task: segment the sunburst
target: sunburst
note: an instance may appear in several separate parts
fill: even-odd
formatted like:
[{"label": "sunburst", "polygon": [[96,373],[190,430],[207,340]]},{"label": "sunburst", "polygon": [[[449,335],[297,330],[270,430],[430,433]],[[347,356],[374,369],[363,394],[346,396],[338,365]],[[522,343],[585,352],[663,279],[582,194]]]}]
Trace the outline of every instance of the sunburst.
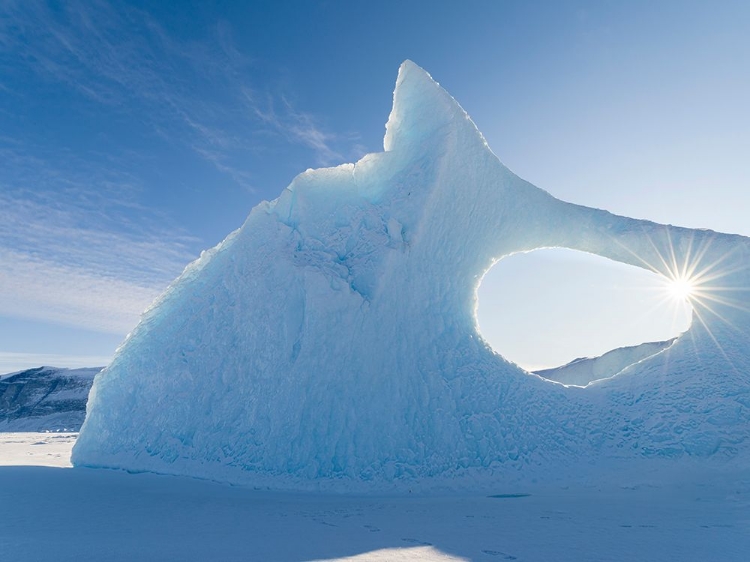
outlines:
[{"label": "sunburst", "polygon": [[649,236],[650,247],[654,251],[648,253],[657,259],[648,259],[621,245],[644,266],[663,278],[663,298],[671,301],[677,305],[687,303],[692,307],[694,317],[727,360],[732,363],[710,326],[717,327],[716,318],[722,324],[738,329],[736,312],[750,313],[747,298],[750,287],[746,286],[749,264],[736,257],[737,246],[727,251],[721,251],[720,234],[701,236],[697,244],[695,234],[691,233],[690,238],[680,240],[679,251],[673,242],[671,230],[665,229],[665,237],[659,245]]},{"label": "sunburst", "polygon": [[690,301],[694,291],[693,279],[688,278],[679,277],[670,280],[666,285],[666,288],[670,296],[678,301]]}]

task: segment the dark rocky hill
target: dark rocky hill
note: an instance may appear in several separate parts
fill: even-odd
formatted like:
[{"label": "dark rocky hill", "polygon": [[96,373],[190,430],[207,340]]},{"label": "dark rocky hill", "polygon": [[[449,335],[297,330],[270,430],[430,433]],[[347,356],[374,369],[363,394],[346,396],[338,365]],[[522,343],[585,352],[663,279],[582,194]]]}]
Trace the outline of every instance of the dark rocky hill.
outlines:
[{"label": "dark rocky hill", "polygon": [[45,366],[0,376],[0,431],[5,432],[28,431],[78,431],[83,423],[89,391],[95,376],[103,368],[66,369]]}]

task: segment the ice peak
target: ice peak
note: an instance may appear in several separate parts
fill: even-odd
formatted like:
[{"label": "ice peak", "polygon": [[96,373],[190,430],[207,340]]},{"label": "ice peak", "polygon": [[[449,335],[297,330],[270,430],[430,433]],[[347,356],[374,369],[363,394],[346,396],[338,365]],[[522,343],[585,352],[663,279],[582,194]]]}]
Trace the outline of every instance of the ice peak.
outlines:
[{"label": "ice peak", "polygon": [[442,88],[426,71],[410,60],[406,60],[400,66],[393,96],[393,106],[386,127],[384,146],[385,151],[399,150],[420,144],[424,139],[460,117],[464,119],[468,116],[455,99]]}]

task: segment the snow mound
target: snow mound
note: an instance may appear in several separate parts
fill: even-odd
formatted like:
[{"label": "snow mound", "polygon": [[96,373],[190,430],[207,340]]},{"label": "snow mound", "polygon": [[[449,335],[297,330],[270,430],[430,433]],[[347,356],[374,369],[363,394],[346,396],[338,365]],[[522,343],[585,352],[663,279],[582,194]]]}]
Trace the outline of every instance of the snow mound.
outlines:
[{"label": "snow mound", "polygon": [[[750,240],[740,236],[655,224],[561,201],[518,177],[500,163],[462,107],[420,68],[407,60],[400,68],[382,153],[368,154],[355,164],[302,172],[277,199],[254,207],[243,226],[191,264],[144,315],[109,365],[94,381],[85,422],[73,452],[74,465],[181,474],[275,488],[355,490],[485,486],[504,481],[632,469],[634,464],[675,468],[675,460],[691,458],[700,463],[747,462],[750,404],[747,292]],[[525,372],[494,352],[478,334],[475,317],[477,283],[495,261],[513,253],[558,246],[593,253],[672,277],[690,273],[696,285],[693,327],[666,350],[623,369],[618,376],[582,389],[555,384]]]}]

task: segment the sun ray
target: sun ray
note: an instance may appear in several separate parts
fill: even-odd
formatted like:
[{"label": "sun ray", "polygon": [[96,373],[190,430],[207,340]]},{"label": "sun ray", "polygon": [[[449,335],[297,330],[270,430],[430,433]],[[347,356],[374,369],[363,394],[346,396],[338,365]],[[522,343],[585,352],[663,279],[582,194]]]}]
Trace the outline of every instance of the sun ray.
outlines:
[{"label": "sun ray", "polygon": [[[743,280],[743,286],[731,284],[738,278],[747,279],[750,266],[744,258],[737,259],[738,247],[722,252],[717,252],[715,235],[709,232],[699,236],[694,232],[683,238],[679,237],[680,231],[668,227],[660,233],[660,241],[655,239],[648,233],[644,233],[652,250],[649,260],[633,251],[624,244],[615,239],[614,243],[630,255],[645,268],[659,274],[663,280],[662,299],[671,300],[675,305],[673,311],[676,316],[680,302],[691,307],[693,319],[701,326],[714,345],[735,372],[738,371],[712,329],[710,320],[715,319],[732,330],[742,330],[731,311],[750,314],[746,296],[750,288]],[[688,329],[695,353],[701,353],[696,330]],[[676,247],[675,242],[679,243],[680,250]]]},{"label": "sun ray", "polygon": [[[666,229],[662,232],[665,238],[659,243],[647,233],[646,237],[653,251],[652,257],[653,263],[632,251],[622,243],[617,244],[646,268],[659,274],[664,280],[663,298],[671,300],[675,303],[674,314],[676,316],[678,303],[687,303],[692,309],[693,315],[728,362],[736,370],[711,328],[710,329],[707,314],[735,331],[740,329],[730,311],[734,310],[750,314],[750,310],[742,297],[750,291],[750,287],[745,287],[726,285],[723,280],[747,272],[750,266],[743,264],[741,259],[739,265],[726,263],[737,253],[736,249],[717,254],[714,244],[715,238],[708,235],[698,241],[694,232],[682,240],[675,237],[672,229]],[[694,331],[688,329],[696,351],[697,343]],[[680,242],[681,250],[677,251],[676,242]],[[706,258],[709,254],[713,256],[709,262]]]},{"label": "sun ray", "polygon": [[704,320],[698,311],[696,309],[696,316],[715,345],[730,366],[735,372],[739,373],[737,368],[732,361],[717,339],[708,325]]}]

